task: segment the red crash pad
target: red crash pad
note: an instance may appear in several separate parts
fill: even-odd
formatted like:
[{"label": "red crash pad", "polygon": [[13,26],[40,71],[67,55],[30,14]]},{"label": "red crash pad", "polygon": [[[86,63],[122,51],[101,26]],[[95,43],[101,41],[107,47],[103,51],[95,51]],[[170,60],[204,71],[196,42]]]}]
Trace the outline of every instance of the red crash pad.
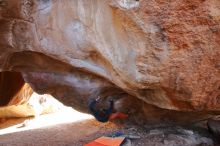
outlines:
[{"label": "red crash pad", "polygon": [[109,117],[110,120],[119,119],[124,119],[128,118],[128,115],[121,112],[119,112],[111,114],[110,119]]},{"label": "red crash pad", "polygon": [[83,146],[120,146],[124,140],[126,138],[124,137],[115,137],[117,138],[106,137],[102,136],[104,137],[101,137]]}]

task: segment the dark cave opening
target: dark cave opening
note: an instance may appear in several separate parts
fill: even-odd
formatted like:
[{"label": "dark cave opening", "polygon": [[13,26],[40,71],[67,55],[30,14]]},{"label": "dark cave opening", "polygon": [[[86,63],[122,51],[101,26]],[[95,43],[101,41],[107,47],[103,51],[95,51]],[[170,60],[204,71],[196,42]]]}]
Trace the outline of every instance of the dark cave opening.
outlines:
[{"label": "dark cave opening", "polygon": [[5,72],[0,72],[0,106],[6,106],[12,98],[14,96],[19,92],[25,83],[23,78],[21,74],[22,73],[17,72],[3,71]]}]

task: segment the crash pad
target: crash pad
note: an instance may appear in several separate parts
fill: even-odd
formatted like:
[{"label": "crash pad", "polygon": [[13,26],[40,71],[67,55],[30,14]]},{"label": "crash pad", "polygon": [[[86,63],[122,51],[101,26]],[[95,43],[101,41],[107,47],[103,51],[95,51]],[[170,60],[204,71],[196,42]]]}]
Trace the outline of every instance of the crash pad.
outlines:
[{"label": "crash pad", "polygon": [[107,146],[94,141],[91,142],[83,146]]},{"label": "crash pad", "polygon": [[111,120],[118,119],[124,119],[128,118],[128,115],[121,112],[115,112],[117,113],[112,113],[109,119]]},{"label": "crash pad", "polygon": [[124,140],[126,138],[124,137],[116,137],[114,138],[108,137],[102,136],[104,137],[101,137],[83,146],[120,146]]}]

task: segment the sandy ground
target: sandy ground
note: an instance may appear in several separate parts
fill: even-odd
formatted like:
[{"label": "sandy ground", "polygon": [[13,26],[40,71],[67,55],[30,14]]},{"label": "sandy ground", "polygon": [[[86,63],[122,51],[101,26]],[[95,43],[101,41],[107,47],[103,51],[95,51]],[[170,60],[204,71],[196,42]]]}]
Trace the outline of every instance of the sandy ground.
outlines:
[{"label": "sandy ground", "polygon": [[23,119],[1,119],[0,128],[0,146],[69,146],[67,145],[74,146],[78,146],[83,145],[90,141],[103,135],[116,131],[119,127],[112,123],[105,123],[105,124],[97,122],[92,116],[85,114],[80,113],[72,109],[69,109],[65,111],[61,111],[57,113],[40,116],[35,118]]},{"label": "sandy ground", "polygon": [[[0,145],[9,146],[79,146],[84,144],[88,142],[94,138],[103,135],[100,133],[104,133],[107,131],[102,130],[103,126],[97,126],[92,119],[91,121],[87,121],[75,123],[67,124],[63,124],[52,126],[36,129],[14,133],[7,134],[3,135],[0,136]],[[107,129],[110,130],[112,129]]]},{"label": "sandy ground", "polygon": [[[144,126],[140,127],[132,126],[119,126],[112,123],[107,123],[103,124],[96,121],[91,116],[84,114],[79,113],[73,110],[69,110],[68,112],[62,112],[40,116],[36,118],[30,119],[19,119],[1,120],[0,129],[0,146],[82,146],[87,143],[103,135],[108,136],[112,136],[116,133],[122,133],[130,137],[126,142],[125,146],[215,146],[213,139],[206,133],[208,131],[199,131],[190,129],[186,129],[179,127],[167,127],[159,126],[161,127]],[[137,139],[132,139],[135,137]]]}]

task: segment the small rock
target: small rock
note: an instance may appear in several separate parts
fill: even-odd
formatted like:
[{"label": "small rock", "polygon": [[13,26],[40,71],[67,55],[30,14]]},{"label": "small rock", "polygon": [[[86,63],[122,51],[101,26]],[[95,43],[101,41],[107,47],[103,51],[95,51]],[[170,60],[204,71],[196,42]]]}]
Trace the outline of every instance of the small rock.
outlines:
[{"label": "small rock", "polygon": [[160,135],[164,134],[163,131],[157,130],[158,129],[154,130],[150,130],[149,135]]},{"label": "small rock", "polygon": [[193,135],[195,133],[193,131],[189,130],[182,129],[178,129],[177,131],[183,134],[188,135]]},{"label": "small rock", "polygon": [[140,139],[141,137],[137,135],[123,135],[127,138],[132,139]]},{"label": "small rock", "polygon": [[202,144],[207,144],[205,145],[210,146],[215,145],[213,144],[213,140],[211,140],[211,139],[206,137],[202,137],[200,140]]}]

